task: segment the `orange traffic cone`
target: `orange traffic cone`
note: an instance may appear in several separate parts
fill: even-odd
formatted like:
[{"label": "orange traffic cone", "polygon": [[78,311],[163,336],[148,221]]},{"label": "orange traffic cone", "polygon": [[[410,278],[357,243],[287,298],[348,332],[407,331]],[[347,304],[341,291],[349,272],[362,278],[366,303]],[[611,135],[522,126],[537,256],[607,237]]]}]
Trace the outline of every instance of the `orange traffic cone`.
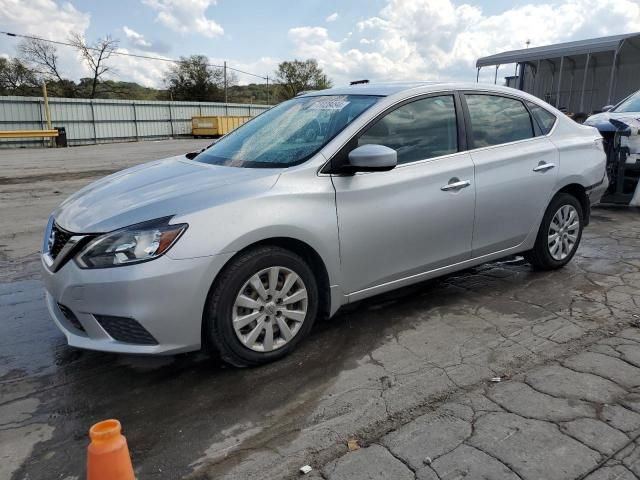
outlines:
[{"label": "orange traffic cone", "polygon": [[114,419],[110,419],[97,423],[91,427],[89,432],[91,440],[87,453],[87,480],[135,480],[133,470],[126,439],[121,433],[121,425],[119,421]]}]

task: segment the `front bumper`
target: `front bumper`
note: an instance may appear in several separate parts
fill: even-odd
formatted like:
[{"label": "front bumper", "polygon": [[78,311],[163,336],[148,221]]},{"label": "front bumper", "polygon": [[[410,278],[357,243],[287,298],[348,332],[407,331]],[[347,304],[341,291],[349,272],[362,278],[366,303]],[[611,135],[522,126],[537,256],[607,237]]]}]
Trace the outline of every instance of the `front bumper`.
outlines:
[{"label": "front bumper", "polygon": [[[65,335],[70,346],[87,349],[111,352],[141,354],[170,354],[200,349],[201,343],[201,327],[204,307],[209,289],[216,275],[232,254],[223,254],[212,256],[181,260],[174,260],[165,255],[152,261],[128,266],[100,269],[80,269],[73,260],[68,262],[54,274],[42,260],[42,275],[47,293],[46,300],[49,311],[55,323]],[[117,340],[108,332],[98,320],[102,316],[133,319],[155,339],[154,344],[140,344]]]}]

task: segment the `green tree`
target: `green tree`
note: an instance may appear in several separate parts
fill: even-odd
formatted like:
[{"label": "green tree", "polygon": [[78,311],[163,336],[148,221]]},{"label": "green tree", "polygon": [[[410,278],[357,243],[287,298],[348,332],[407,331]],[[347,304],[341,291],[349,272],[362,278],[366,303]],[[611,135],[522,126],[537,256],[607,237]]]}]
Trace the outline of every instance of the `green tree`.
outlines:
[{"label": "green tree", "polygon": [[[134,82],[129,82],[109,80],[105,80],[100,82],[98,91],[95,98],[105,99],[156,100],[164,100],[169,99],[165,92],[167,91],[144,87]],[[76,86],[77,90],[77,96],[83,98],[89,98],[93,82],[93,78],[81,78],[79,82]]]},{"label": "green tree", "polygon": [[[104,62],[105,56],[100,57],[98,52],[89,46],[87,54],[95,53],[99,57],[96,61],[97,70],[93,70],[94,75],[74,81],[64,77],[58,65],[58,54],[55,47],[37,39],[24,42],[18,48],[19,58],[0,58],[0,95],[35,96],[42,96],[41,83],[46,81],[49,97],[58,97],[145,100],[224,101],[224,68],[210,66],[206,57],[200,56],[184,58],[170,70],[165,81],[170,90],[145,87],[133,82],[107,80],[101,77],[104,68],[108,68]],[[268,86],[264,83],[259,84],[237,85],[237,76],[229,68],[227,77],[229,102],[250,104],[266,104]],[[269,85],[272,100],[277,85]]]},{"label": "green tree", "polygon": [[285,61],[279,64],[275,73],[278,85],[278,96],[282,99],[286,99],[293,98],[302,91],[326,89],[332,87],[332,82],[327,77],[319,66],[315,59],[310,59],[303,61],[297,60],[289,61]]},{"label": "green tree", "polygon": [[[266,104],[268,96],[267,93],[267,85],[264,83],[258,84],[253,83],[246,85],[236,85],[229,88],[228,96],[229,102],[237,103]],[[270,85],[271,93],[271,98],[273,98],[273,93],[274,89],[273,85]]]},{"label": "green tree", "polygon": [[[165,78],[165,83],[171,96],[174,100],[193,101],[224,101],[224,68],[210,66],[206,55],[193,55],[189,57],[181,57],[179,62],[170,68]],[[237,83],[236,76],[231,72],[227,71],[227,86],[231,87]]]},{"label": "green tree", "polygon": [[27,96],[38,95],[40,90],[40,82],[37,74],[20,60],[16,58],[12,59],[0,58],[0,94],[5,95],[16,95]]}]

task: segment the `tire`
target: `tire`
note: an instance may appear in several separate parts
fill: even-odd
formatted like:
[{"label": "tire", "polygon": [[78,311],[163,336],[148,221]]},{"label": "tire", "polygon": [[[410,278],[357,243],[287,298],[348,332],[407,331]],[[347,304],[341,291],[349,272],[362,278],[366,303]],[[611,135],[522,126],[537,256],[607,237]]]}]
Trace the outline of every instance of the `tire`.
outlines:
[{"label": "tire", "polygon": [[[584,213],[581,205],[577,198],[567,193],[559,193],[551,201],[544,215],[533,249],[524,255],[536,270],[553,270],[563,267],[573,258],[581,240],[584,222]],[[557,241],[552,241],[550,236],[557,232],[560,245],[556,246]],[[575,228],[571,228],[575,223],[574,217],[577,217],[578,224]]]},{"label": "tire", "polygon": [[[277,360],[292,352],[310,331],[318,314],[319,301],[318,284],[313,272],[307,263],[298,255],[288,250],[273,246],[263,246],[240,254],[227,265],[214,283],[205,307],[203,329],[204,344],[218,354],[222,360],[236,367],[256,366]],[[271,276],[277,267],[276,290],[270,290]],[[282,290],[289,281],[295,282],[283,294]],[[262,285],[262,293],[258,291],[256,277]],[[249,319],[253,319],[247,325],[237,328]],[[254,333],[262,322],[262,326],[256,337]],[[300,299],[294,303],[281,303]]]}]

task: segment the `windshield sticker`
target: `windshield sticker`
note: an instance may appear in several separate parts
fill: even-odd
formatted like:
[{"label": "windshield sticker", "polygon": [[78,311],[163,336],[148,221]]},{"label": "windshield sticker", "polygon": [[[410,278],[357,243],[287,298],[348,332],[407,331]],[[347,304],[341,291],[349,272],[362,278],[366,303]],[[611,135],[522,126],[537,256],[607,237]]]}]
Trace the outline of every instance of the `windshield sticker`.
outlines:
[{"label": "windshield sticker", "polygon": [[346,107],[350,102],[343,99],[345,97],[326,97],[314,102],[309,105],[308,108],[310,110],[328,110],[339,111]]}]

